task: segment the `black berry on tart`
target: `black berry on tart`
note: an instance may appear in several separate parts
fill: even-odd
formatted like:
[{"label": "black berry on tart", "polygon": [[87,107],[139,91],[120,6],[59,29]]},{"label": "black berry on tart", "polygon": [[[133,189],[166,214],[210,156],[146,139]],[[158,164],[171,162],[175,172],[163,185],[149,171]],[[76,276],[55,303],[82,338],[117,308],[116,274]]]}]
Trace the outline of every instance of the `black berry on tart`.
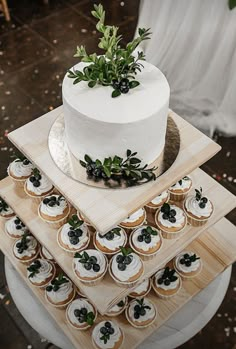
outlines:
[{"label": "black berry on tart", "polygon": [[52,184],[45,175],[41,173],[38,169],[34,168],[31,176],[26,180],[25,184],[24,189],[27,195],[34,199],[36,199],[38,203],[44,197],[48,195],[52,192],[54,188]]},{"label": "black berry on tart", "polygon": [[67,218],[70,212],[70,206],[66,199],[61,195],[54,194],[44,198],[41,202],[38,209],[38,213],[40,218],[47,223],[52,227],[58,228],[62,226],[67,220]]},{"label": "black berry on tart", "polygon": [[15,214],[11,207],[9,207],[9,206],[0,196],[0,217],[7,219],[8,219],[15,216]]},{"label": "black berry on tart", "polygon": [[172,269],[167,266],[166,268],[160,270],[153,276],[152,283],[153,288],[157,295],[162,298],[168,298],[177,294],[180,289],[182,285],[182,282],[180,277],[177,273],[175,269]]},{"label": "black berry on tart", "polygon": [[183,251],[174,258],[174,265],[177,271],[181,276],[181,277],[186,279],[191,278],[197,275],[198,275],[202,268],[202,262],[199,256],[197,256],[194,252],[190,251]]},{"label": "black berry on tart", "polygon": [[171,201],[176,201],[178,202],[184,200],[187,195],[191,189],[192,187],[192,181],[190,177],[188,176],[184,176],[184,177],[174,184],[169,188],[170,198]]},{"label": "black berry on tart", "polygon": [[127,241],[127,235],[124,229],[120,227],[117,226],[105,234],[103,235],[97,231],[94,235],[94,244],[96,248],[97,249],[103,253],[110,255],[116,254],[120,249],[120,246],[124,247],[126,245]]},{"label": "black berry on tart", "polygon": [[35,286],[44,288],[55,276],[56,270],[55,265],[51,262],[47,260],[43,259],[36,259],[31,263],[27,269],[27,275],[30,282]]},{"label": "black berry on tart", "polygon": [[150,326],[155,320],[157,316],[157,312],[156,308],[154,304],[150,299],[146,298],[141,298],[143,299],[135,299],[130,302],[126,310],[126,317],[130,324],[135,327],[138,328],[144,328]]},{"label": "black berry on tart", "polygon": [[75,295],[75,290],[73,285],[71,281],[62,273],[61,273],[53,279],[51,281],[45,290],[45,296],[47,301],[52,305],[56,307],[61,307],[63,308],[70,303],[73,299]]},{"label": "black berry on tart", "polygon": [[92,333],[92,339],[94,347],[98,349],[118,349],[122,346],[124,337],[122,331],[116,322],[112,321],[102,321],[95,326]]},{"label": "black berry on tart", "polygon": [[66,310],[66,317],[69,324],[74,328],[80,330],[85,330],[89,328],[93,325],[95,321],[97,316],[97,312],[94,306],[87,299],[83,298],[77,298],[72,301],[68,306]]},{"label": "black berry on tart", "polygon": [[17,239],[21,238],[24,234],[28,232],[28,230],[24,223],[21,221],[19,217],[15,216],[5,222],[5,232],[12,238]]},{"label": "black berry on tart", "polygon": [[20,262],[28,264],[32,262],[35,258],[36,259],[39,253],[39,248],[40,248],[39,244],[35,238],[27,233],[25,233],[22,237],[22,238],[16,241],[13,246],[13,253],[14,255]]}]

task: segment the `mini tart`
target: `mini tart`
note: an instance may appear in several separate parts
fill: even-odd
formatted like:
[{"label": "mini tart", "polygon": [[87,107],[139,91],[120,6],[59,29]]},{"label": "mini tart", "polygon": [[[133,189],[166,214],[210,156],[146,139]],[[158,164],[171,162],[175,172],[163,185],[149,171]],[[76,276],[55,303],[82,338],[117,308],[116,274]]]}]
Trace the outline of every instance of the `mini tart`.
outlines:
[{"label": "mini tart", "polygon": [[56,271],[55,265],[51,262],[47,260],[43,259],[38,259],[33,261],[27,269],[27,276],[29,281],[35,286],[40,287],[44,287],[55,277]]},{"label": "mini tart", "polygon": [[46,288],[45,291],[45,297],[48,302],[52,305],[56,307],[63,308],[66,306],[74,299],[75,295],[75,290],[73,285],[71,281],[65,275],[63,278],[69,281],[60,285],[58,290],[56,291],[53,290],[49,291],[48,288],[51,287],[52,289],[55,285],[55,279],[58,280],[58,275],[57,277],[52,280]]},{"label": "mini tart", "polygon": [[116,227],[104,235],[102,235],[98,232],[95,232],[97,233],[93,235],[93,240],[95,248],[105,254],[110,255],[116,254],[120,249],[120,246],[124,247],[126,245],[127,241],[127,235],[124,229],[120,227]]},{"label": "mini tart", "polygon": [[163,205],[166,201],[167,203],[169,199],[169,193],[167,190],[163,192],[157,196],[147,204],[146,203],[145,208],[147,208],[151,211],[153,212]]},{"label": "mini tart", "polygon": [[50,194],[51,194],[54,188],[52,184],[44,174],[39,173],[36,178],[33,174],[26,180],[24,187],[24,190],[27,195],[39,202],[41,201],[41,199]]},{"label": "mini tart", "polygon": [[199,207],[200,201],[197,200],[195,196],[189,196],[185,199],[184,204],[184,210],[186,214],[188,219],[188,223],[196,227],[204,225],[212,215],[214,210],[214,208],[212,202],[208,199],[206,200],[208,200],[204,208]]},{"label": "mini tart", "polygon": [[7,171],[9,176],[17,186],[24,186],[24,184],[27,178],[29,178],[31,174],[33,169],[33,165],[32,164],[28,159],[24,159],[22,160],[18,158],[9,164]]},{"label": "mini tart", "polygon": [[79,211],[77,211],[77,215],[79,218],[79,219],[84,221],[87,226],[88,226],[91,231],[91,232],[95,232],[96,230],[90,222],[86,219],[85,218]]},{"label": "mini tart", "polygon": [[11,219],[10,218],[15,216],[15,214],[11,207],[9,207],[7,203],[1,198],[0,199],[0,217],[7,219]]},{"label": "mini tart", "polygon": [[[83,251],[79,254],[82,257],[76,258],[76,253],[73,262],[73,269],[75,273],[79,280],[88,285],[95,285],[100,282],[105,275],[106,273],[108,264],[106,256],[102,253],[101,252],[94,249],[88,249]],[[89,260],[88,258],[87,262],[92,266],[89,270],[85,268],[87,268],[86,263],[82,262],[83,261],[84,261],[86,255],[88,255]],[[95,258],[95,259],[92,263],[91,258],[91,257]],[[100,266],[95,269],[94,265]]]},{"label": "mini tart", "polygon": [[28,230],[27,228],[21,220],[16,216],[14,216],[5,222],[5,231],[9,237],[10,236],[12,238],[17,239],[21,238]]},{"label": "mini tart", "polygon": [[118,303],[111,308],[110,309],[109,311],[104,314],[111,317],[113,317],[120,315],[126,308],[128,303],[128,298],[126,297],[123,299]]},{"label": "mini tart", "polygon": [[192,187],[192,181],[190,177],[188,176],[186,176],[184,177],[174,184],[168,189],[170,194],[170,200],[173,201],[182,201],[187,195],[191,189]]},{"label": "mini tart", "polygon": [[[169,269],[174,274],[171,276],[174,276],[176,280],[172,282],[169,278],[165,278],[165,272],[168,267],[160,270],[155,274],[154,275],[152,279],[152,285],[153,289],[157,295],[161,298],[169,298],[177,294],[181,288],[182,284],[181,278],[179,276],[174,269]],[[168,279],[168,286],[166,283],[165,285],[166,279]],[[164,277],[164,279],[161,283],[160,279],[162,279],[162,281]]]},{"label": "mini tart", "polygon": [[[183,279],[189,279],[194,277],[200,273],[202,268],[202,262],[200,258],[193,253],[195,252],[189,251],[182,251],[181,253],[177,255],[174,259],[174,266],[176,270]],[[193,258],[194,254],[198,259]],[[195,261],[191,261],[191,258],[195,259],[193,260]]]},{"label": "mini tart", "polygon": [[145,280],[134,289],[129,295],[129,297],[137,299],[145,297],[150,291],[151,289],[151,281],[149,278]]},{"label": "mini tart", "polygon": [[64,224],[70,212],[70,206],[66,199],[60,195],[53,194],[55,195],[46,196],[41,202],[38,208],[38,213],[40,218],[44,221],[49,224],[53,227],[58,227],[58,228]]},{"label": "mini tart", "polygon": [[127,264],[126,265],[125,270],[120,270],[118,266],[120,264],[125,264],[124,262],[118,262],[119,256],[125,257],[121,253],[117,253],[117,254],[113,256],[110,262],[109,267],[109,271],[110,275],[117,284],[128,288],[130,287],[134,287],[138,280],[142,277],[144,270],[143,262],[139,256],[135,253],[132,253],[127,256],[131,259],[131,263]]},{"label": "mini tart", "polygon": [[[156,319],[157,315],[157,311],[155,306],[153,302],[152,302],[147,298],[142,298],[142,300],[138,300],[136,299],[131,301],[126,309],[126,317],[128,321],[133,327],[138,328],[145,328],[151,325]],[[139,307],[139,312],[138,310]]]},{"label": "mini tart", "polygon": [[175,211],[176,212],[175,219],[176,220],[173,224],[169,219],[164,219],[164,214],[160,209],[156,212],[155,217],[155,222],[157,226],[162,232],[162,236],[165,238],[169,239],[176,238],[182,233],[185,228],[187,224],[187,218],[185,212],[179,207],[175,205],[170,205],[170,209]]},{"label": "mini tart", "polygon": [[44,246],[41,246],[40,251],[40,255],[42,259],[46,259],[54,263],[55,263],[55,261],[53,257],[49,252]]},{"label": "mini tart", "polygon": [[[36,259],[39,253],[39,244],[36,239],[32,236],[28,235],[28,236],[24,238],[24,236],[23,235],[22,239],[16,240],[16,241],[13,246],[13,254],[20,262],[28,264],[32,262],[35,258]],[[27,239],[26,240],[26,249],[23,249],[19,246],[23,239]]]},{"label": "mini tart", "polygon": [[[118,349],[122,347],[124,337],[123,333],[121,329],[116,322],[112,321],[102,321],[95,326],[92,333],[92,338],[93,346],[97,349]],[[109,337],[109,338],[106,345],[102,339],[101,339],[103,335],[100,330],[106,326],[104,325],[107,325],[110,324],[109,327],[113,329],[112,332],[113,332]]]},{"label": "mini tart", "polygon": [[85,313],[84,309],[86,309],[87,314],[92,312],[95,316],[94,321],[95,323],[97,316],[97,312],[94,306],[90,303],[88,299],[82,298],[77,298],[72,301],[68,306],[66,310],[66,318],[69,325],[78,330],[85,330],[91,327],[86,321],[82,321],[83,317],[80,312],[81,310]]},{"label": "mini tart", "polygon": [[79,228],[74,230],[70,224],[66,223],[58,230],[57,237],[57,241],[60,247],[64,250],[70,253],[73,253],[78,252],[84,249],[89,245],[90,239],[90,234],[86,225],[82,224]]},{"label": "mini tart", "polygon": [[[162,245],[162,240],[161,233],[155,228],[151,226],[147,225],[144,225],[132,231],[130,235],[129,241],[132,248],[137,254],[141,255],[144,260],[152,259],[160,249]],[[152,235],[152,233],[156,234],[158,235]],[[149,231],[153,231],[150,234]],[[142,238],[142,241],[138,241],[141,240]]]},{"label": "mini tart", "polygon": [[119,224],[122,227],[128,229],[128,231],[131,229],[133,229],[140,226],[140,225],[144,224],[144,223],[146,219],[146,213],[144,209],[145,208],[140,208],[140,209],[136,211],[132,214],[126,219]]}]

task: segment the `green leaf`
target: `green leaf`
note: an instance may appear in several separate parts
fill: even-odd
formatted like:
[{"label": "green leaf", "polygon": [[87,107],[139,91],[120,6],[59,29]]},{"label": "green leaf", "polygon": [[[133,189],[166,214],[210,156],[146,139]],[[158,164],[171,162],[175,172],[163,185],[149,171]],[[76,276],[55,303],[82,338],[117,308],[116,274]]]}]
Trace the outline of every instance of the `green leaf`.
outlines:
[{"label": "green leaf", "polygon": [[115,98],[121,95],[121,94],[120,90],[116,89],[112,92],[112,98]]},{"label": "green leaf", "polygon": [[83,254],[85,259],[88,260],[89,258],[89,256],[87,252],[85,250]]},{"label": "green leaf", "polygon": [[86,163],[84,161],[80,160],[80,162],[81,166],[86,167]]},{"label": "green leaf", "polygon": [[86,154],[85,153],[84,160],[88,163],[92,163],[92,159]]},{"label": "green leaf", "polygon": [[126,155],[128,158],[131,154],[132,153],[130,149],[127,149],[126,154]]},{"label": "green leaf", "polygon": [[107,177],[110,178],[111,176],[111,171],[108,169],[109,168],[104,165],[103,168],[103,170]]},{"label": "green leaf", "polygon": [[137,158],[133,157],[135,158],[131,158],[130,161],[131,164],[136,164],[141,163],[141,160]]},{"label": "green leaf", "polygon": [[230,10],[233,10],[236,6],[236,0],[228,0],[228,5]]},{"label": "green leaf", "polygon": [[92,88],[96,85],[96,81],[91,81],[88,83],[88,87]]},{"label": "green leaf", "polygon": [[129,84],[129,88],[132,89],[140,85],[140,83],[138,81],[134,80],[132,81],[130,81]]}]

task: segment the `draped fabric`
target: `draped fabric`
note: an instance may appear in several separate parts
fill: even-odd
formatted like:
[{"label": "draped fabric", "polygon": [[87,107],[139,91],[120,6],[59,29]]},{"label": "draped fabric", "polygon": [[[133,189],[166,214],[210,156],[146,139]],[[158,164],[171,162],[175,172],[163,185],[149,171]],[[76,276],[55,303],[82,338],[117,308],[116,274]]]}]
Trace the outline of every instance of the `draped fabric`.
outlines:
[{"label": "draped fabric", "polygon": [[227,0],[141,0],[139,18],[137,27],[151,28],[152,34],[151,39],[142,43],[142,48],[146,55],[146,59],[158,67],[165,73],[171,88],[171,94],[170,107],[196,126],[212,136],[215,129],[227,135],[236,135],[236,9],[229,11]]}]

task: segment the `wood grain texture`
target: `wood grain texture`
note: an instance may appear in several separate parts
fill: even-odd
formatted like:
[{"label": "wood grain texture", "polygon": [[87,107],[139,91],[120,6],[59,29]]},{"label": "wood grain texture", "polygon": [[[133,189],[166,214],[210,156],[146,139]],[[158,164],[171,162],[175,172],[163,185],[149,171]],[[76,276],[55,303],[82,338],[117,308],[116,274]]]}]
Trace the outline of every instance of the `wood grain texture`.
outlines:
[{"label": "wood grain texture", "polygon": [[179,155],[170,169],[157,180],[138,187],[120,190],[116,189],[101,189],[87,186],[71,179],[58,169],[51,157],[48,148],[48,136],[51,126],[62,111],[62,107],[60,107],[12,132],[8,136],[11,142],[34,163],[40,169],[44,172],[63,195],[90,221],[101,233],[105,233],[112,227],[124,219],[133,212],[148,202],[161,192],[170,186],[185,175],[191,172],[197,167],[204,163],[219,151],[221,147],[172,111],[169,113],[179,128],[181,140]]},{"label": "wood grain texture", "polygon": [[[122,349],[135,348],[163,324],[176,312],[194,296],[203,289],[218,275],[226,269],[229,265],[235,261],[236,257],[235,253],[236,247],[236,228],[230,222],[223,218],[203,235],[190,244],[187,248],[201,256],[203,264],[202,272],[198,276],[191,280],[183,281],[183,287],[179,294],[168,300],[163,300],[159,298],[152,292],[148,296],[156,305],[158,312],[158,316],[154,324],[147,328],[142,330],[133,328],[127,321],[123,314],[115,318],[125,335],[125,340]],[[15,259],[12,253],[12,246],[14,241],[7,236],[4,232],[4,228],[3,219],[0,222],[0,233],[1,249],[38,299],[56,322],[61,329],[77,349],[84,349],[82,348],[92,349],[91,336],[92,329],[83,332],[77,331],[66,324],[65,311],[55,308],[48,304],[45,300],[43,291],[32,286],[27,279],[26,274],[26,267]],[[98,315],[97,322],[108,318]]]},{"label": "wood grain texture", "polygon": [[[111,306],[117,303],[126,295],[131,291],[128,289],[117,286],[107,273],[102,283],[92,287],[87,286],[80,282],[74,274],[72,268],[72,257],[62,250],[58,245],[56,239],[56,230],[52,228],[38,217],[37,210],[37,205],[26,195],[22,189],[16,190],[9,177],[0,182],[0,194],[9,204],[15,211],[22,220],[29,228],[33,235],[39,240],[41,244],[45,246],[54,257],[57,262],[65,272],[98,309],[101,313],[105,313]],[[202,186],[205,194],[211,199],[214,204],[214,212],[207,224],[200,228],[196,228],[188,226],[184,234],[177,239],[169,240],[163,238],[163,245],[161,249],[154,259],[143,263],[145,269],[143,279],[147,278],[164,265],[186,246],[200,235],[201,233],[212,225],[234,208],[236,201],[234,196],[212,178],[200,169],[196,169],[191,175],[195,187]],[[148,216],[150,224],[153,223],[153,217]]]}]

